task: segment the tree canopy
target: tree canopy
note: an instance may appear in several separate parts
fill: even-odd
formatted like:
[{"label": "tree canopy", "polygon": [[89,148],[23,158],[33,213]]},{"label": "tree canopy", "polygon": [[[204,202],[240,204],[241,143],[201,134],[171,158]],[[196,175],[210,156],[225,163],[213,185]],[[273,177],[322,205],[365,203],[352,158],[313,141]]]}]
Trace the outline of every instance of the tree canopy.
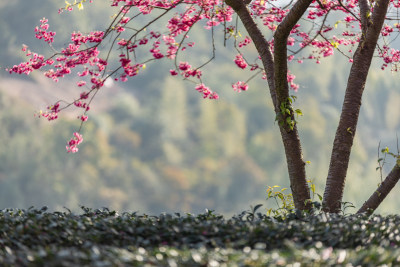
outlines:
[{"label": "tree canopy", "polygon": [[[138,75],[151,62],[167,58],[173,63],[169,73],[195,83],[194,89],[204,98],[215,100],[219,98],[218,92],[208,87],[201,71],[217,56],[215,46],[217,31],[222,31],[224,45],[237,51],[237,55],[232,59],[238,68],[252,72],[251,79],[260,74],[267,82],[283,142],[295,207],[299,209],[310,209],[310,196],[297,126],[296,116],[302,115],[301,110],[292,108],[295,98],[291,96],[289,90],[298,90],[294,75],[289,72],[290,64],[301,64],[307,60],[320,64],[322,58],[332,56],[336,52],[345,56],[351,65],[341,116],[335,137],[324,197],[324,210],[328,212],[339,212],[341,204],[351,149],[356,131],[362,96],[373,56],[383,58],[382,69],[388,68],[397,72],[400,52],[394,45],[400,26],[396,23],[399,4],[391,0],[369,1],[314,1],[308,0],[288,1],[267,1],[263,0],[245,1],[240,0],[212,1],[185,0],[171,1],[149,1],[113,0],[110,5],[117,10],[107,29],[88,33],[72,32],[70,42],[64,47],[59,49],[52,47],[56,33],[51,31],[47,19],[43,18],[35,31],[36,38],[44,41],[55,50],[51,55],[45,56],[32,52],[26,45],[22,48],[29,60],[13,67],[8,71],[26,75],[39,69],[44,71],[45,76],[56,81],[67,75],[75,74],[82,79],[76,84],[83,89],[73,102],[58,101],[37,115],[52,120],[57,119],[60,112],[69,107],[81,109],[81,126],[87,121],[91,103],[100,90],[110,79],[123,82]],[[210,57],[195,65],[190,61],[197,58],[196,45],[190,38],[191,31],[198,23],[211,34]],[[400,169],[397,162],[392,171],[360,212],[374,210],[400,178]],[[66,148],[68,152],[76,152],[83,139],[79,129],[73,135]],[[239,92],[248,90],[248,78],[232,81],[232,89]],[[86,0],[67,3],[59,12],[82,9]],[[246,53],[248,47],[253,43],[259,54],[251,59]],[[166,21],[166,28],[160,29],[155,22]],[[245,27],[248,35],[241,35],[240,27]],[[391,153],[396,159],[398,154]]]}]

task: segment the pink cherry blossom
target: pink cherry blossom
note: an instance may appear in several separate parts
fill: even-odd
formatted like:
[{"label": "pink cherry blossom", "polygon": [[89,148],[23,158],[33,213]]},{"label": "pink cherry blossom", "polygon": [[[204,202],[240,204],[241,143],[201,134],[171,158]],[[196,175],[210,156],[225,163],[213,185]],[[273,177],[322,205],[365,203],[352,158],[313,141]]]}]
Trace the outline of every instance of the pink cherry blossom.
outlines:
[{"label": "pink cherry blossom", "polygon": [[236,55],[236,57],[234,61],[239,68],[244,69],[247,67],[247,64],[243,58],[241,54],[237,54],[239,55]]},{"label": "pink cherry blossom", "polygon": [[241,81],[240,81],[236,82],[236,83],[232,85],[233,90],[240,93],[240,92],[245,91],[249,90],[248,89],[248,85],[245,82]]},{"label": "pink cherry blossom", "polygon": [[[193,57],[202,58],[197,56],[198,51],[191,36],[191,29],[197,24],[209,30],[213,36],[213,42],[218,42],[214,31],[222,31],[225,46],[234,48],[237,52],[233,60],[244,76],[249,74],[259,75],[263,79],[268,79],[259,56],[254,56],[251,51],[254,47],[251,38],[240,34],[241,27],[233,20],[234,10],[221,0],[111,0],[110,7],[116,9],[116,16],[109,27],[103,31],[94,31],[87,33],[76,31],[72,32],[69,41],[62,40],[64,46],[56,48],[54,44],[56,33],[50,30],[50,26],[46,18],[41,19],[39,24],[34,30],[34,34],[37,39],[57,50],[55,54],[43,55],[29,50],[27,45],[21,46],[27,60],[6,70],[12,73],[28,75],[34,71],[40,70],[44,76],[56,82],[67,76],[78,76],[76,86],[82,90],[70,104],[60,100],[38,115],[51,121],[58,118],[60,112],[70,107],[80,109],[84,115],[79,116],[82,124],[89,118],[86,114],[90,109],[89,105],[98,90],[102,89],[107,79],[124,82],[134,78],[145,71],[146,65],[161,60],[169,61],[173,65],[169,71],[172,76],[193,82],[194,88],[206,99],[219,99],[218,94],[205,85],[202,69],[209,61],[194,64]],[[301,25],[302,19],[291,29],[286,43],[289,52],[287,56],[289,68],[294,64],[300,64],[308,60],[318,64],[338,51],[348,57],[349,63],[353,61],[353,52],[363,36],[358,18],[360,12],[357,0],[343,1],[330,0],[312,3],[303,17],[308,26]],[[274,52],[274,34],[278,26],[285,18],[296,1],[288,3],[270,0],[254,0],[247,6],[251,16],[258,22],[265,34],[272,53]],[[400,52],[397,47],[390,47],[400,31],[400,24],[388,19],[381,31],[382,42],[376,55],[382,60],[381,69],[391,68],[394,72],[400,69]],[[67,152],[78,152],[77,146],[82,140],[80,133],[75,133],[67,147]],[[232,85],[234,91],[240,92],[248,90],[248,84],[240,80]],[[292,90],[299,90],[299,85],[294,82],[295,76],[288,71],[287,82]],[[164,28],[154,23],[144,24],[144,21],[157,21],[163,17],[158,12],[166,12]],[[71,11],[76,7],[81,8],[83,2],[77,1],[58,11]],[[393,15],[400,7],[398,1],[390,1]],[[374,7],[371,3],[371,13]]]},{"label": "pink cherry blossom", "polygon": [[70,153],[75,153],[79,150],[77,146],[82,143],[83,139],[82,135],[77,132],[76,132],[73,134],[74,136],[68,143],[66,147],[67,152]]}]

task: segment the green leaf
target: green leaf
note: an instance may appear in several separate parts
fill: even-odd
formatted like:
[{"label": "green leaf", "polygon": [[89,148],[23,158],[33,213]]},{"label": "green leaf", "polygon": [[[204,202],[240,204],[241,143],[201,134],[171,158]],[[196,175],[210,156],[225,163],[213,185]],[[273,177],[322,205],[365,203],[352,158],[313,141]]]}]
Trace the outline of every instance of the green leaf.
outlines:
[{"label": "green leaf", "polygon": [[337,42],[333,42],[332,40],[331,44],[334,48],[338,48],[339,47],[339,43]]},{"label": "green leaf", "polygon": [[296,109],[295,111],[298,116],[303,116],[303,114],[301,110],[300,109]]}]

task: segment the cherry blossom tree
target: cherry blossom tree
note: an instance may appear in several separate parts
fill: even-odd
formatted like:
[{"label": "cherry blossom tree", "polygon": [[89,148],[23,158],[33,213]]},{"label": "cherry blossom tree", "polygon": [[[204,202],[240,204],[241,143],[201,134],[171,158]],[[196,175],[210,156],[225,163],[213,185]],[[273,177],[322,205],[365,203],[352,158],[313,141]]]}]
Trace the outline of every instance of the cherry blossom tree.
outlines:
[{"label": "cherry blossom tree", "polygon": [[[67,46],[58,50],[53,47],[55,32],[50,31],[48,21],[44,18],[35,30],[36,38],[48,43],[56,52],[47,57],[33,52],[26,46],[22,48],[28,57],[27,61],[8,69],[9,73],[28,74],[41,69],[45,76],[56,81],[68,75],[77,75],[81,80],[76,84],[83,89],[74,102],[59,101],[48,107],[47,112],[42,112],[37,115],[54,121],[64,109],[75,107],[83,111],[78,118],[82,124],[87,120],[91,102],[102,89],[107,79],[124,82],[140,74],[149,63],[167,59],[171,62],[170,75],[196,82],[194,88],[204,99],[217,100],[219,95],[205,84],[202,70],[216,55],[214,34],[221,30],[225,42],[232,42],[237,52],[233,61],[238,68],[249,70],[266,81],[266,86],[269,90],[281,134],[294,203],[297,209],[306,210],[311,209],[310,196],[296,118],[302,112],[292,106],[296,97],[290,96],[290,90],[298,90],[299,86],[294,82],[295,76],[288,71],[291,64],[300,64],[307,60],[320,64],[322,58],[336,54],[346,57],[351,65],[341,114],[334,141],[323,200],[323,211],[335,213],[340,211],[351,150],[357,126],[363,91],[373,58],[378,57],[382,62],[382,69],[398,70],[400,51],[392,46],[399,33],[400,26],[397,22],[400,2],[392,0],[224,0],[111,0],[109,6],[117,11],[105,31],[94,31],[89,33],[73,32]],[[197,23],[212,34],[211,48],[212,54],[209,60],[198,66],[194,66],[188,61],[181,61],[179,56],[182,51],[191,49],[195,44],[188,35]],[[358,212],[373,212],[400,179],[400,164],[398,160],[391,172]],[[83,139],[79,129],[67,144],[66,151],[75,153]],[[75,8],[82,9],[86,0],[69,3],[58,12],[71,11]],[[232,81],[232,89],[239,92],[248,90],[248,81]],[[259,54],[255,59],[250,59],[246,53],[248,46],[254,46]],[[246,37],[239,34],[240,26],[247,31]],[[164,28],[159,27],[161,21],[167,21]]]}]

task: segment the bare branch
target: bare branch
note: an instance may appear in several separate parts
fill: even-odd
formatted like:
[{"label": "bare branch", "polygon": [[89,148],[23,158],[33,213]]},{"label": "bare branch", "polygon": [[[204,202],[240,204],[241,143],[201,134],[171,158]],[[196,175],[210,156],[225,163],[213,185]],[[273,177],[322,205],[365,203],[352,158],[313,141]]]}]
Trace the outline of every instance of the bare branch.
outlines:
[{"label": "bare branch", "polygon": [[339,3],[342,8],[343,8],[356,19],[361,23],[362,23],[362,22],[359,17],[355,14],[343,4],[342,0],[338,0]]},{"label": "bare branch", "polygon": [[309,40],[306,44],[296,51],[292,52],[292,55],[298,54],[300,52],[310,44],[320,35],[322,36],[321,34],[322,30],[325,25],[325,23],[330,12],[330,10],[328,10],[328,11],[325,15],[319,29],[315,35],[314,36],[314,37]]},{"label": "bare branch", "polygon": [[367,213],[372,214],[378,207],[397,183],[400,178],[400,168],[397,162],[396,164],[392,170],[378,188],[363,205],[357,212],[358,213]]}]

